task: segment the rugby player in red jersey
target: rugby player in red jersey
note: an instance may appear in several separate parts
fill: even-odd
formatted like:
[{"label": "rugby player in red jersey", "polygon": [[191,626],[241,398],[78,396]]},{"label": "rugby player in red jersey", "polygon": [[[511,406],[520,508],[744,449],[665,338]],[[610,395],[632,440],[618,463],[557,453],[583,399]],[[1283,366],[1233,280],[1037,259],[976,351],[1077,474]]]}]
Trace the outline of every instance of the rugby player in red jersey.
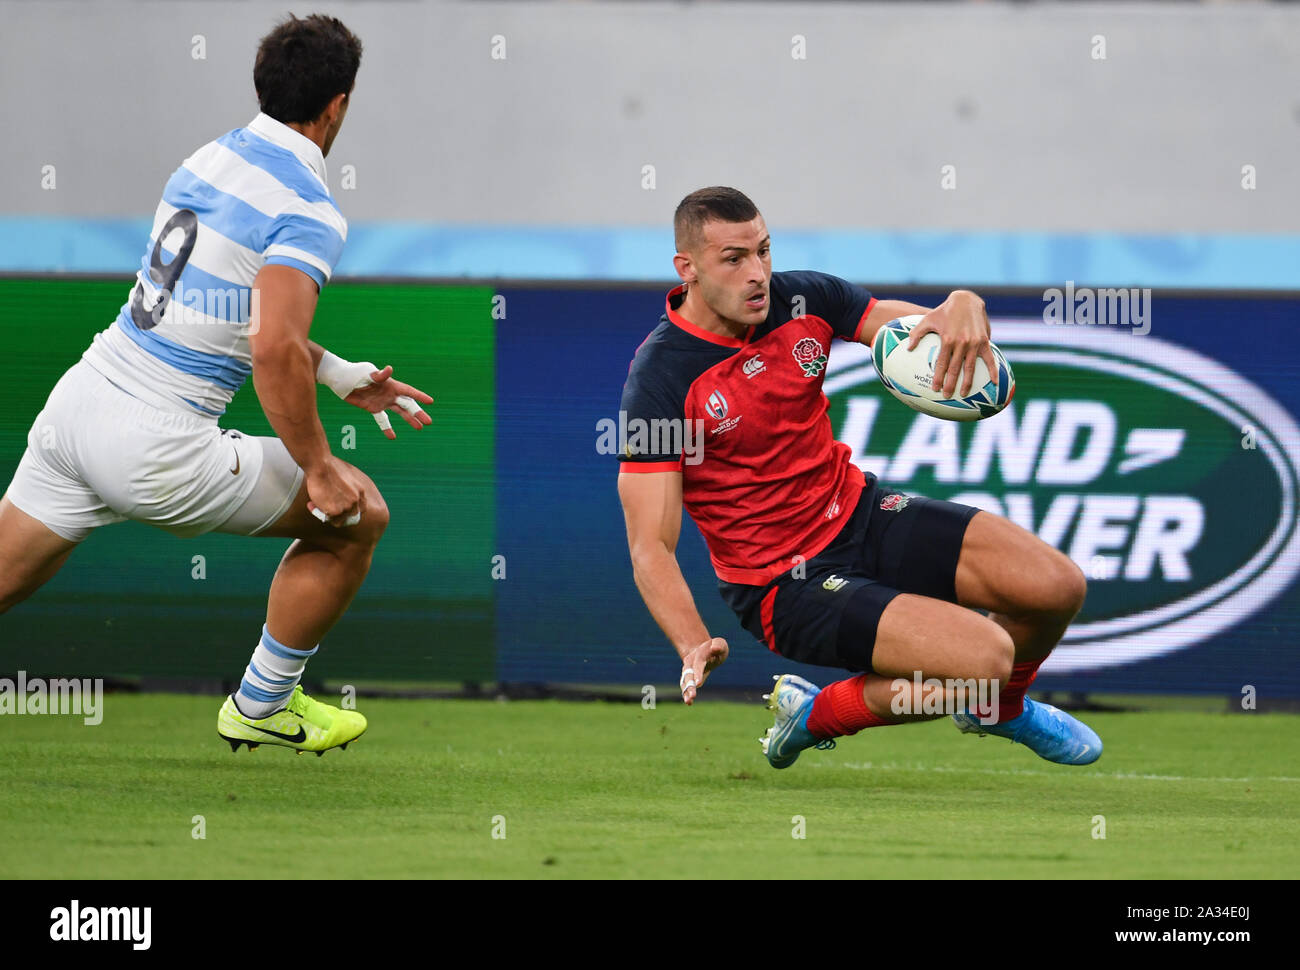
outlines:
[{"label": "rugby player in red jersey", "polygon": [[[920,695],[938,680],[953,719],[963,732],[999,735],[1024,744],[1046,759],[1063,764],[1091,764],[1102,752],[1095,732],[1065,712],[1025,697],[1025,691],[1085,600],[1086,580],[1072,560],[1017,525],[983,510],[889,490],[849,461],[849,447],[834,440],[821,385],[832,337],[869,344],[881,325],[905,314],[925,314],[911,340],[936,331],[943,342],[936,364],[936,386],[968,393],[978,357],[996,371],[989,348],[990,328],[982,299],[970,291],[955,291],[936,309],[883,299],[833,276],[810,272],[772,273],[769,232],[756,206],[735,188],[711,187],[689,194],[675,210],[676,266],[682,284],[668,294],[666,313],[635,354],[621,401],[630,434],[618,478],[635,580],[644,602],[681,657],[683,700],[690,705],[711,671],[726,660],[730,646],[704,625],[674,555],[684,506],[707,541],[722,595],[746,629],[782,657],[855,674],[821,689],[794,675],[779,676],[768,702],[776,721],[762,741],[767,759],[777,769],[793,764],[800,751],[867,728],[944,716]],[[984,686],[980,705],[965,705],[962,691]]]}]

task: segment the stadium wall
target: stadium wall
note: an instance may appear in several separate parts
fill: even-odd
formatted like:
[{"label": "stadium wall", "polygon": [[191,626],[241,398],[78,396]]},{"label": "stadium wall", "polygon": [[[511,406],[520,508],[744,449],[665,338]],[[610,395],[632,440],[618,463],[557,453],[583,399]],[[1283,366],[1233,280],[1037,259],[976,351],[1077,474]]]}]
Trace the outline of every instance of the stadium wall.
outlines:
[{"label": "stadium wall", "polygon": [[[329,161],[331,185],[353,227],[341,274],[653,280],[665,272],[671,207],[690,189],[720,182],[741,186],[758,201],[792,263],[885,282],[1039,285],[1046,280],[1171,287],[1293,287],[1300,258],[1300,200],[1292,175],[1300,139],[1292,66],[1300,60],[1300,8],[1283,4],[477,3],[367,1],[315,5],[344,19],[363,39],[366,51],[352,110]],[[168,174],[196,147],[253,116],[251,65],[256,41],[285,10],[280,0],[187,3],[0,0],[0,125],[7,134],[0,186],[0,271],[125,273],[139,264],[142,230]]]},{"label": "stadium wall", "polygon": [[[1297,484],[1300,479],[1300,361],[1291,339],[1300,301],[1294,294],[1153,293],[1142,325],[1046,324],[1042,291],[985,291],[997,339],[1018,371],[1018,394],[1006,415],[965,427],[914,414],[882,393],[860,348],[842,344],[833,350],[826,383],[833,426],[864,466],[911,493],[960,498],[1016,518],[1074,556],[1090,577],[1089,603],[1038,684],[1047,689],[1239,693],[1248,684],[1273,697],[1300,697]],[[602,421],[615,420],[629,360],[660,314],[666,286],[338,282],[323,296],[313,336],[347,357],[394,364],[401,376],[435,395],[433,428],[386,441],[368,419],[323,391],[320,411],[335,451],[375,477],[393,511],[367,586],[311,667],[314,677],[344,681],[674,684],[678,668],[633,586],[615,485],[616,459],[598,448]],[[242,668],[262,621],[265,593],[281,544],[213,535],[184,541],[129,522],[96,532],[45,590],[0,619],[0,672],[230,679]],[[127,296],[125,281],[9,278],[0,282],[10,379],[0,425],[0,480],[8,482],[46,393]],[[787,667],[741,629],[716,595],[703,541],[687,519],[678,554],[710,629],[730,639],[733,659],[715,674],[716,684],[750,688]],[[271,433],[252,393],[244,390],[222,423],[251,434]],[[947,289],[878,292],[933,303]]]}]

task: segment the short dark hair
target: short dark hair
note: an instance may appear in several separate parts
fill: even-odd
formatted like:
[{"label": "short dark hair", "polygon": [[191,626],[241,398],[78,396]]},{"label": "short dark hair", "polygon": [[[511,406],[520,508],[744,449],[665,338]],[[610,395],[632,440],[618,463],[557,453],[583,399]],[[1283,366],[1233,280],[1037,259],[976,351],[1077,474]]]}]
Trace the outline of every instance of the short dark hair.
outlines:
[{"label": "short dark hair", "polygon": [[710,221],[717,221],[737,223],[750,221],[759,216],[759,210],[745,194],[736,189],[723,186],[713,186],[693,191],[679,203],[674,216],[675,244],[679,253],[697,243],[704,225]]},{"label": "short dark hair", "polygon": [[316,14],[300,19],[291,14],[260,41],[254,68],[254,85],[262,112],[283,123],[307,123],[319,118],[331,100],[339,94],[352,92],[363,49],[360,40],[336,18]]}]

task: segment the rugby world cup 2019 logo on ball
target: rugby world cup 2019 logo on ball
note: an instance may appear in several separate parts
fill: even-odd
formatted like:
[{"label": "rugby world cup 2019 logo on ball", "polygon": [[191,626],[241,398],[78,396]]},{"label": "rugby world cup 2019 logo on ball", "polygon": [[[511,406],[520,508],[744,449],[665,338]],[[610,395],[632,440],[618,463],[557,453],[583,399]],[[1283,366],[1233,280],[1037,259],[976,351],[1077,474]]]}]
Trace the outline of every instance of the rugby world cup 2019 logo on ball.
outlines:
[{"label": "rugby world cup 2019 logo on ball", "polygon": [[817,377],[827,364],[827,357],[820,342],[810,337],[805,337],[797,342],[792,350],[793,357],[802,369],[805,377]]}]

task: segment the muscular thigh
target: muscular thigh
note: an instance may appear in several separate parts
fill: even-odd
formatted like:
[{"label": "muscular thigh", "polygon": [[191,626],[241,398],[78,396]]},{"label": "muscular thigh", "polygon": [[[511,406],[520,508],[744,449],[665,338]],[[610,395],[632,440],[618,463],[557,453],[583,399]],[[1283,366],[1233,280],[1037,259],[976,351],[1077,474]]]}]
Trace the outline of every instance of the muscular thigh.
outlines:
[{"label": "muscular thigh", "polygon": [[900,594],[892,599],[881,615],[877,628],[873,664],[875,673],[890,677],[911,677],[917,674],[925,678],[976,678],[1003,680],[1009,675],[1014,649],[1008,633],[990,619],[962,606],[915,594]]},{"label": "muscular thigh", "polygon": [[882,487],[871,480],[840,537],[822,553],[808,562],[802,576],[782,575],[764,591],[737,595],[738,588],[723,583],[723,593],[748,629],[774,651],[799,662],[892,674],[896,668],[914,672],[922,659],[932,660],[946,670],[950,654],[960,653],[978,631],[995,641],[1001,639],[986,619],[957,605],[955,579],[965,531],[977,509],[949,502],[913,496]]},{"label": "muscular thigh", "polygon": [[1009,615],[1028,613],[1075,613],[1081,605],[1087,588],[1082,573],[1070,559],[1023,528],[1001,517],[982,511],[971,519],[962,544],[955,580],[957,599],[963,605]]},{"label": "muscular thigh", "polygon": [[16,506],[6,497],[0,497],[0,611],[35,591],[55,574],[78,544],[60,536]]},{"label": "muscular thigh", "polygon": [[[868,520],[858,539],[854,566],[873,583],[854,594],[840,621],[837,639],[840,652],[861,650],[861,643],[871,642],[870,669],[885,676],[910,676],[919,671],[925,677],[1004,677],[1015,649],[1008,635],[997,623],[967,607],[981,605],[962,597],[961,565],[968,557],[975,522],[990,516],[970,506],[915,496],[877,487],[864,492],[863,502],[870,502]],[[982,548],[986,541],[977,531],[974,548]]]}]

